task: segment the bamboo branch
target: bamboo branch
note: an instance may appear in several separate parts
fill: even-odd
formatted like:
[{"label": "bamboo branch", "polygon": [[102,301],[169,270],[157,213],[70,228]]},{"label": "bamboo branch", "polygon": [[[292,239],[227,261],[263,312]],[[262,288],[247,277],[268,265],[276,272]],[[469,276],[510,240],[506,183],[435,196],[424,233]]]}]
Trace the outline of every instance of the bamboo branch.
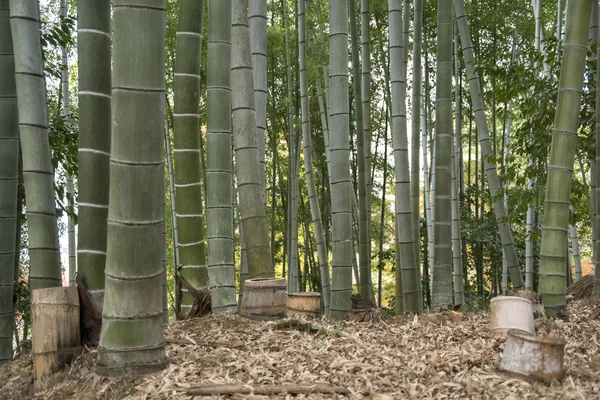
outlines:
[{"label": "bamboo branch", "polygon": [[191,395],[222,395],[245,394],[265,395],[288,394],[310,394],[314,393],[349,394],[350,392],[347,388],[323,383],[316,383],[301,385],[297,384],[291,385],[266,385],[254,386],[242,384],[211,384],[187,388],[184,393]]}]

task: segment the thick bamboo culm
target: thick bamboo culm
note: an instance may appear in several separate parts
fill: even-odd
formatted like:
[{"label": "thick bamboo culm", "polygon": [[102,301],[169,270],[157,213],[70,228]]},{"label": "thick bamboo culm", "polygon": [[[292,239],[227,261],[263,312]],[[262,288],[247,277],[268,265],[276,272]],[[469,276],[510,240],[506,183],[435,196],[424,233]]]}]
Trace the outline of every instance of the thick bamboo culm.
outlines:
[{"label": "thick bamboo culm", "polygon": [[256,279],[250,279],[245,281],[243,298],[240,309],[240,314],[247,316],[270,318],[282,318],[287,315],[286,298],[286,281],[282,278],[278,279],[274,278],[258,278]]},{"label": "thick bamboo culm", "polygon": [[81,349],[80,326],[80,306],[77,287],[56,287],[55,288],[37,289],[32,292],[32,349],[35,379],[38,380],[52,374],[71,362],[79,353]]}]

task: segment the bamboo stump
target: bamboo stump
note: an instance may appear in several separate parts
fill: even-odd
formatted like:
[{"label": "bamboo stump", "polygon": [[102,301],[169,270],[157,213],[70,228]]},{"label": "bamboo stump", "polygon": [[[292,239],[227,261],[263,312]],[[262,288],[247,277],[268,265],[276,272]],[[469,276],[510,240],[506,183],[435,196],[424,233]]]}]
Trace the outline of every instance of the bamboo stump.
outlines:
[{"label": "bamboo stump", "polygon": [[544,337],[532,335],[522,331],[512,329],[508,331],[508,335],[500,365],[500,370],[517,377],[529,380],[537,380],[550,383],[554,379],[561,380],[565,371],[563,369],[564,357],[565,339],[561,337]]},{"label": "bamboo stump", "polygon": [[287,315],[286,298],[286,284],[285,279],[267,278],[259,278],[255,279],[250,279],[245,281],[242,302],[240,308],[240,314],[246,316],[269,318],[283,318]]},{"label": "bamboo stump", "polygon": [[53,288],[37,289],[32,292],[32,353],[34,369],[34,379],[39,380],[58,371],[71,362],[81,352],[80,323],[80,305],[77,287],[55,287]]},{"label": "bamboo stump", "polygon": [[320,314],[321,298],[320,293],[316,292],[299,292],[297,293],[292,293],[288,294],[287,301],[287,306],[288,310],[293,312],[307,316],[318,318]]}]

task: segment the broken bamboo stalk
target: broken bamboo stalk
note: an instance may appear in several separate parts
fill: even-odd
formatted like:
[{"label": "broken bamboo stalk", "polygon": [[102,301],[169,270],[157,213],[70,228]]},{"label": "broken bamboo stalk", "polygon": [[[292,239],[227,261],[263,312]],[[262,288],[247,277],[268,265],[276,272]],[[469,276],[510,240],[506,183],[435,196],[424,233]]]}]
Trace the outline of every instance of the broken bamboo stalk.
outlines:
[{"label": "broken bamboo stalk", "polygon": [[347,388],[323,383],[299,385],[301,384],[286,385],[261,385],[231,384],[211,384],[186,388],[185,393],[191,395],[225,395],[244,394],[267,395],[274,395],[286,393],[289,394],[303,394],[324,393],[349,394],[350,392]]}]

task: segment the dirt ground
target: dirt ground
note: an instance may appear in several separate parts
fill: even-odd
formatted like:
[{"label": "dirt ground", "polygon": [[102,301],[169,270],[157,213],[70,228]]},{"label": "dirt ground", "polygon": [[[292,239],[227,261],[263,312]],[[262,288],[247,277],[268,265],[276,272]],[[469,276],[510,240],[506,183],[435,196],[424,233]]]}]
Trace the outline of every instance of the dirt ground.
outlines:
[{"label": "dirt ground", "polygon": [[[302,326],[246,319],[235,315],[216,315],[172,324],[166,330],[168,367],[160,373],[143,377],[104,378],[95,373],[96,349],[88,349],[66,370],[54,376],[47,384],[47,389],[34,393],[31,356],[26,351],[0,368],[0,399],[159,399],[172,398],[183,399],[228,398],[242,399],[291,398],[329,399],[333,398],[372,399],[434,398],[505,399],[587,399],[600,398],[600,320],[590,318],[590,314],[600,305],[598,297],[569,302],[569,321],[536,320],[538,334],[566,337],[567,341],[565,356],[566,374],[563,381],[550,384],[531,383],[508,377],[497,371],[505,341],[488,333],[489,316],[483,312],[477,314],[450,312],[388,319],[376,322],[345,322],[333,324],[322,321],[313,321],[324,329],[301,330]],[[318,382],[326,383],[347,388],[349,394],[271,395],[195,396],[189,393],[194,387],[207,384],[280,385],[297,384],[310,385]]]}]

